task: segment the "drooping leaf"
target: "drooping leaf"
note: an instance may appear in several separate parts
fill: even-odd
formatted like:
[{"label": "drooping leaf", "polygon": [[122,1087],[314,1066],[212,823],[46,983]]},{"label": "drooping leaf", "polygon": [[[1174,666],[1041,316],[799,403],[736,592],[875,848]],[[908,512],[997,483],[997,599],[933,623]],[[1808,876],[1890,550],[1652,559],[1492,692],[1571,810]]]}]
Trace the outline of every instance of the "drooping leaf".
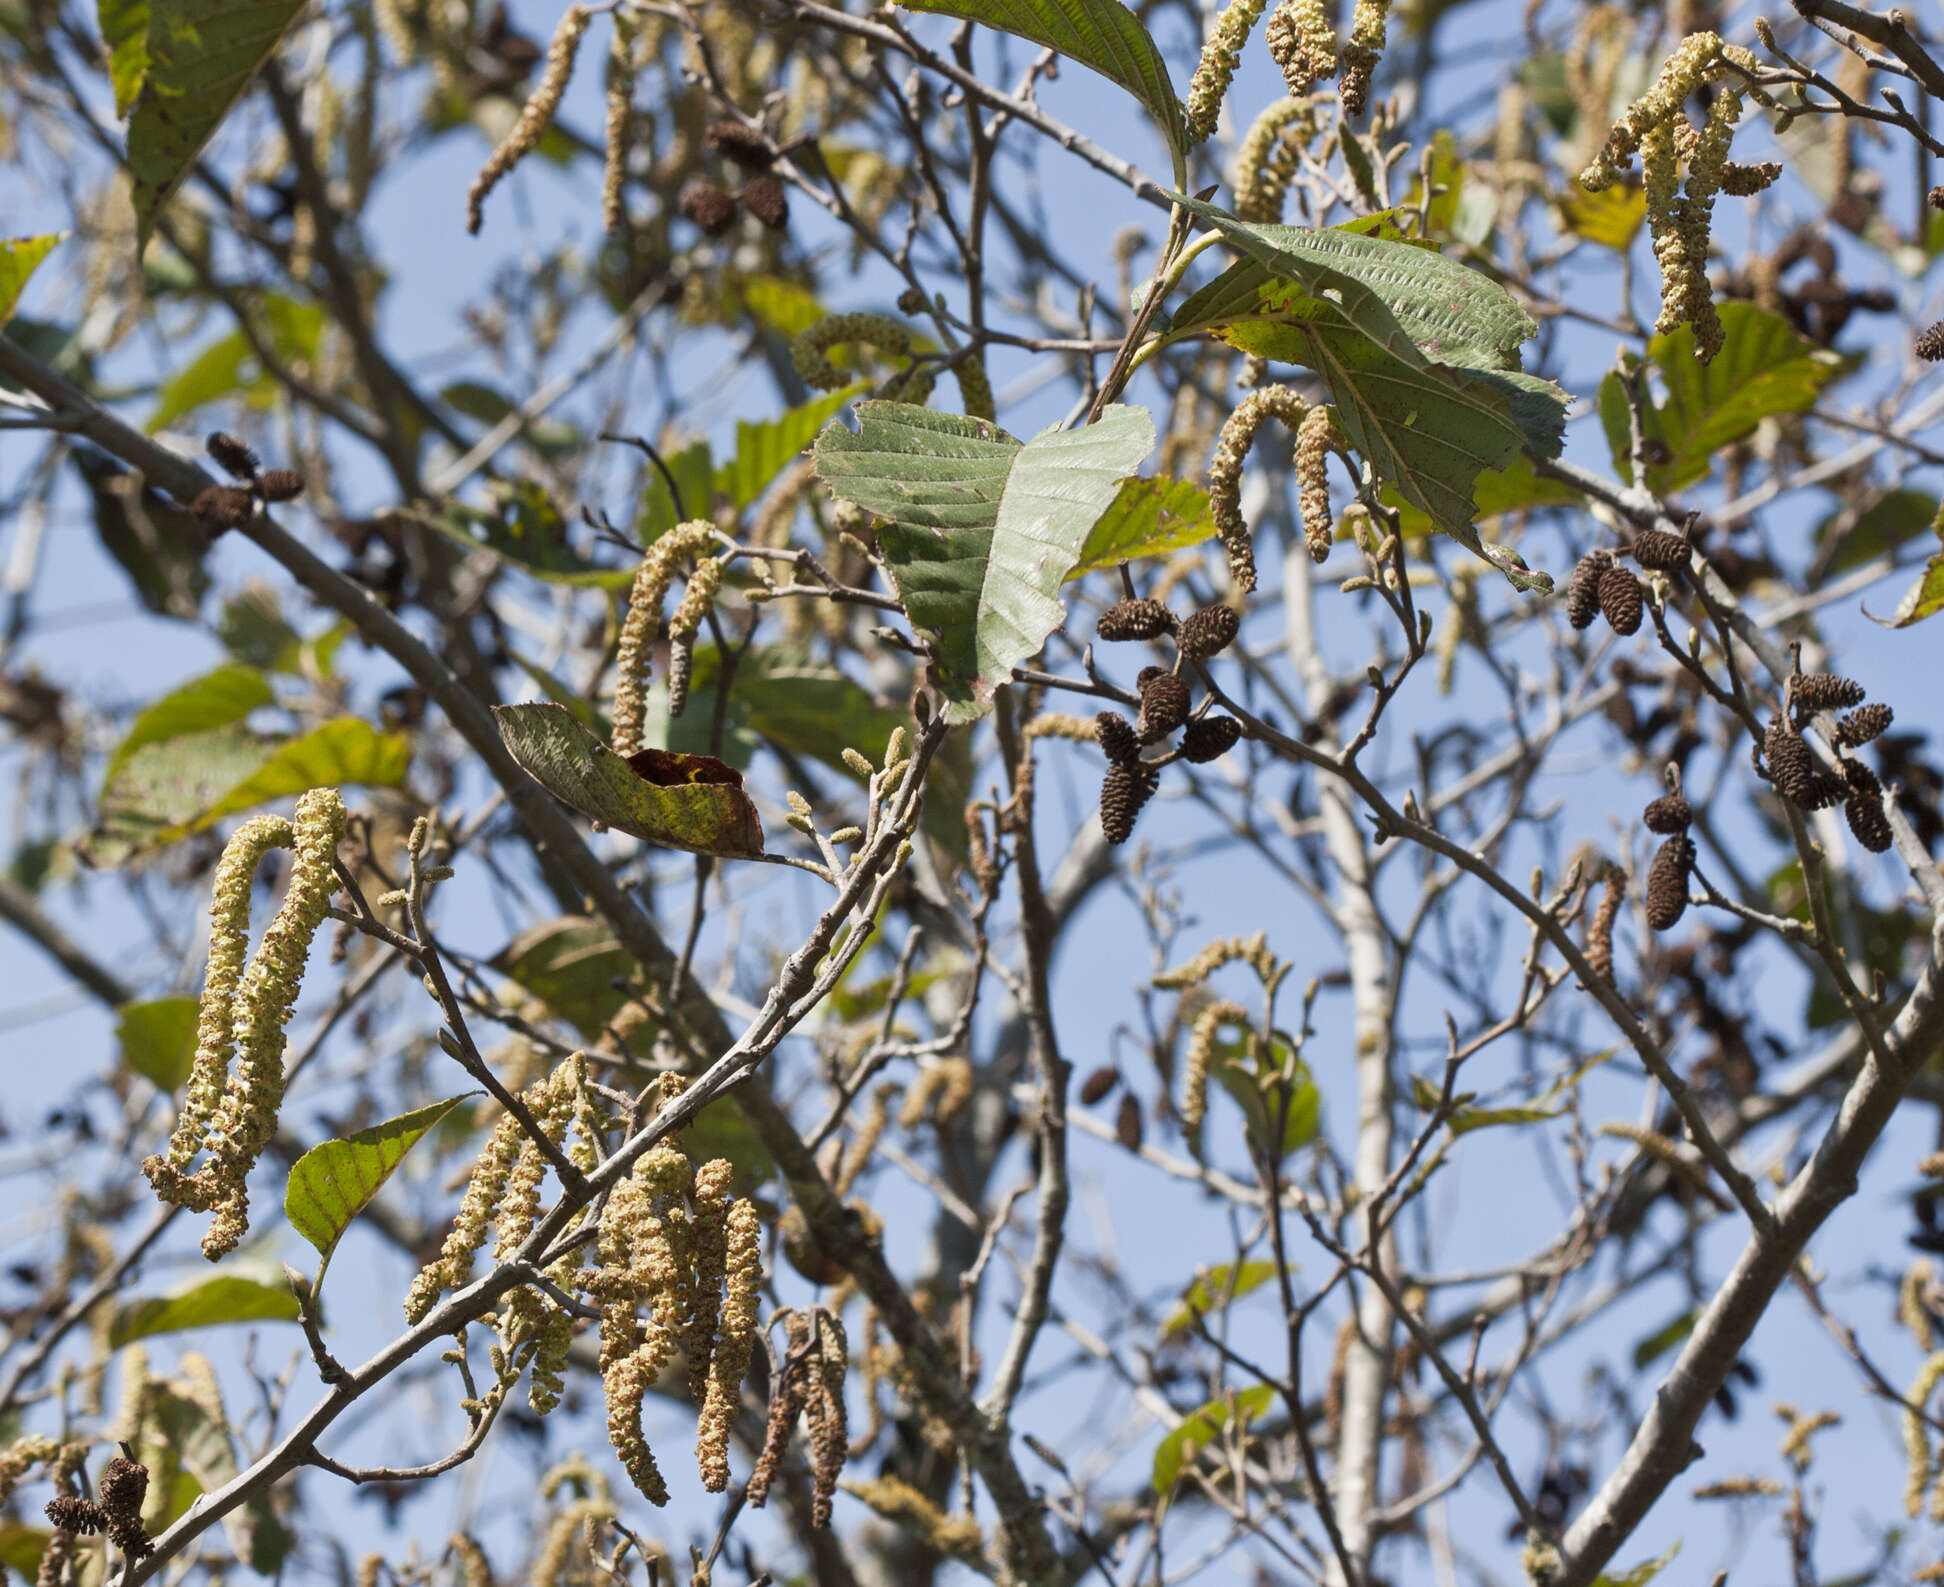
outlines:
[{"label": "drooping leaf", "polygon": [[42,261],[67,234],[63,232],[15,239],[0,240],[0,326],[4,326],[11,317],[27,280]]},{"label": "drooping leaf", "polygon": [[[1909,489],[1886,490],[1859,513],[1840,511],[1825,517],[1814,532],[1814,543],[1819,553],[1828,556],[1827,572],[1842,573],[1890,553],[1931,528],[1939,520],[1939,498],[1924,491]],[[1840,529],[1844,533],[1832,556],[1828,550]]]},{"label": "drooping leaf", "polygon": [[1276,1277],[1277,1269],[1273,1261],[1258,1260],[1220,1265],[1198,1276],[1185,1293],[1181,1305],[1162,1322],[1161,1333],[1164,1338],[1186,1333],[1193,1327],[1196,1316],[1205,1316],[1238,1300]]},{"label": "drooping leaf", "polygon": [[137,224],[137,253],[144,251],[160,212],[211,137],[303,8],[302,0],[151,0],[147,47],[150,64],[129,122],[128,154]]},{"label": "drooping leaf", "polygon": [[[1696,359],[1693,332],[1686,324],[1651,339],[1647,356],[1665,390],[1665,400],[1643,403],[1642,428],[1649,455],[1648,484],[1659,495],[1679,490],[1709,475],[1719,450],[1750,435],[1764,418],[1808,410],[1823,387],[1844,370],[1843,356],[1802,337],[1781,317],[1748,303],[1724,302],[1719,309],[1725,340],[1721,351],[1705,367]],[[1630,430],[1624,388],[1617,373],[1607,374],[1598,394],[1601,418],[1619,477],[1631,483]]]},{"label": "drooping leaf", "polygon": [[110,1348],[165,1332],[258,1321],[294,1321],[299,1313],[296,1299],[286,1283],[265,1281],[236,1274],[220,1274],[195,1280],[167,1295],[134,1300],[117,1311],[109,1329]]},{"label": "drooping leaf", "polygon": [[103,781],[110,784],[119,770],[141,747],[244,721],[254,710],[275,704],[275,697],[263,674],[251,666],[225,665],[179,686],[140,713],[110,758]]},{"label": "drooping leaf", "polygon": [[1145,408],[1117,404],[1107,407],[1096,422],[1078,430],[1043,430],[1016,455],[1002,494],[977,607],[975,699],[988,704],[993,688],[1010,681],[1012,668],[1036,653],[1066,614],[1057,592],[1080,555],[1093,526],[1116,500],[1121,481],[1135,472],[1154,447],[1154,420]]},{"label": "drooping leaf", "polygon": [[104,551],[122,568],[141,603],[150,611],[178,619],[195,620],[210,580],[205,564],[209,535],[191,513],[101,451],[81,444],[69,454],[90,495],[96,531]]},{"label": "drooping leaf", "polygon": [[627,986],[639,968],[605,923],[589,917],[563,916],[526,929],[494,958],[491,966],[546,1003],[553,1012],[568,1021],[586,1041],[595,1041],[628,1001]]},{"label": "drooping leaf", "polygon": [[1134,12],[1117,0],[903,0],[909,9],[955,16],[1031,40],[1096,71],[1129,92],[1150,112],[1176,156],[1185,149],[1183,112],[1160,51]]},{"label": "drooping leaf", "polygon": [[178,1091],[189,1076],[195,1051],[199,1010],[197,998],[170,997],[150,1001],[124,1004],[119,1008],[116,1031],[122,1064],[168,1094]]},{"label": "drooping leaf", "polygon": [[1155,1492],[1165,1497],[1171,1492],[1182,1471],[1210,1444],[1230,1428],[1245,1428],[1273,1405],[1277,1391],[1272,1385],[1258,1384],[1234,1394],[1232,1406],[1228,1400],[1216,1399],[1208,1401],[1160,1441],[1153,1460],[1152,1485]]},{"label": "drooping leaf", "polygon": [[810,445],[827,421],[868,387],[862,382],[819,396],[792,408],[776,418],[761,422],[737,421],[736,450],[730,461],[716,470],[713,489],[737,512],[759,499],[790,463]]},{"label": "drooping leaf", "polygon": [[127,115],[139,92],[149,66],[147,40],[150,18],[149,0],[97,0],[97,19],[108,61],[115,97],[115,113],[118,119]]},{"label": "drooping leaf", "polygon": [[316,1283],[320,1288],[337,1243],[417,1141],[472,1092],[448,1098],[360,1130],[344,1138],[325,1141],[303,1153],[290,1171],[283,1203],[291,1226],[320,1252]]},{"label": "drooping leaf", "polygon": [[1896,628],[1907,627],[1944,610],[1944,553],[1938,553],[1929,559],[1923,572],[1902,597],[1888,626]]},{"label": "drooping leaf", "polygon": [[564,708],[551,702],[494,707],[502,739],[515,760],[554,796],[585,815],[659,846],[729,857],[760,856],[764,838],[755,807],[741,787],[741,775],[714,757],[678,755],[647,749],[625,759],[615,754]]},{"label": "drooping leaf", "polygon": [[1172,478],[1145,478],[1123,481],[1114,500],[1089,533],[1078,562],[1068,575],[1069,581],[1095,570],[1112,567],[1121,560],[1169,554],[1212,539],[1214,528],[1207,492],[1190,481]]}]

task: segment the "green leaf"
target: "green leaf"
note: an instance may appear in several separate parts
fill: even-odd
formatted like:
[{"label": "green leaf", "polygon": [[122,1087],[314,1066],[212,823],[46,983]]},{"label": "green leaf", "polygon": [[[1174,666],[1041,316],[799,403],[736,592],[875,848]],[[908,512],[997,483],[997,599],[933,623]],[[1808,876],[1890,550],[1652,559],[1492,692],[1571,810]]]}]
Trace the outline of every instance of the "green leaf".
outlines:
[{"label": "green leaf", "polygon": [[12,316],[26,282],[41,262],[68,233],[62,232],[0,241],[0,326],[4,326]]},{"label": "green leaf", "polygon": [[[201,1493],[218,1491],[236,1477],[239,1470],[226,1415],[220,1401],[209,1407],[165,1387],[157,1390],[151,1411],[169,1449],[183,1470],[183,1485],[196,1491],[173,1497],[170,1510],[180,1504],[183,1511]],[[276,1520],[266,1497],[259,1495],[225,1514],[222,1522],[233,1552],[261,1575],[275,1575],[292,1544],[289,1535]]]},{"label": "green leaf", "polygon": [[[1538,474],[1532,462],[1522,455],[1505,468],[1482,471],[1473,484],[1473,508],[1476,519],[1481,523],[1506,515],[1552,507],[1576,506],[1583,500],[1581,493],[1565,483]],[[1408,538],[1426,536],[1436,528],[1428,515],[1388,488],[1383,494],[1388,504],[1399,512],[1399,530]]]},{"label": "green leaf", "polygon": [[492,967],[547,1004],[553,1012],[570,1023],[584,1040],[593,1043],[628,1002],[627,988],[639,967],[604,923],[590,917],[566,916],[539,924],[524,931],[492,960]]},{"label": "green leaf", "polygon": [[544,582],[574,586],[622,588],[634,579],[634,567],[603,567],[590,562],[568,543],[565,520],[542,488],[529,482],[494,486],[495,503],[490,508],[452,502],[435,511],[420,507],[404,509],[404,516],[433,530],[471,552],[484,551]]},{"label": "green leaf", "polygon": [[395,786],[402,782],[411,758],[412,746],[409,735],[381,733],[360,718],[346,718],[328,722],[304,735],[279,745],[262,765],[190,821],[176,825],[163,834],[163,841],[172,841],[204,829],[224,817],[319,787],[343,787],[356,784],[372,787]]},{"label": "green leaf", "polygon": [[275,695],[261,672],[250,666],[226,665],[186,683],[146,708],[136,719],[110,759],[103,781],[110,784],[127,760],[141,747],[241,722],[255,710],[275,704]]},{"label": "green leaf", "polygon": [[98,804],[96,824],[79,846],[79,854],[90,866],[117,867],[142,850],[169,839],[164,835],[190,821],[258,770],[274,751],[277,743],[234,725],[147,745],[133,752],[104,787]]},{"label": "green leaf", "polygon": [[43,1551],[53,1534],[49,1531],[9,1519],[0,1521],[0,1564],[11,1568],[25,1580],[36,1580]]},{"label": "green leaf", "polygon": [[129,1302],[116,1313],[109,1332],[110,1349],[156,1334],[228,1324],[261,1321],[294,1321],[298,1315],[297,1301],[287,1284],[266,1282],[234,1274],[220,1274],[197,1280],[168,1294]]},{"label": "green leaf", "polygon": [[[1932,615],[1944,607],[1944,550],[1931,556],[1918,580],[1905,593],[1887,626],[1895,628],[1907,627]],[[1944,524],[1939,524],[1937,530],[1940,540],[1944,540]]]},{"label": "green leaf", "polygon": [[[1748,303],[1725,302],[1718,307],[1725,338],[1722,350],[1705,367],[1696,360],[1693,332],[1686,324],[1649,341],[1648,356],[1666,393],[1665,401],[1646,401],[1641,423],[1649,457],[1648,485],[1657,495],[1677,491],[1708,476],[1719,451],[1751,434],[1764,418],[1808,410],[1824,386],[1844,370],[1843,357],[1802,337],[1781,317]],[[1611,371],[1602,382],[1598,404],[1617,472],[1623,480],[1632,483],[1628,412],[1621,378]]]},{"label": "green leaf", "polygon": [[1012,667],[1035,652],[1065,615],[1057,593],[1095,523],[1114,504],[1122,478],[1137,468],[1153,445],[1153,422],[1144,409],[1110,406],[1095,425],[1076,431],[1047,430],[1025,447],[989,423],[903,404],[861,403],[858,433],[832,423],[816,443],[816,470],[836,493],[889,521],[879,526],[879,542],[912,624],[933,636],[949,720],[970,721],[988,709],[993,689],[1010,680]]},{"label": "green leaf", "polygon": [[760,822],[738,774],[718,759],[648,749],[623,759],[590,733],[571,712],[553,702],[493,707],[503,742],[516,761],[546,789],[574,809],[613,828],[661,846],[729,857],[756,857],[764,852]]},{"label": "green leaf", "polygon": [[1070,581],[1098,569],[1113,567],[1121,560],[1168,554],[1204,542],[1215,534],[1206,492],[1192,482],[1171,477],[1124,480],[1112,504],[1089,532],[1078,562],[1067,576]]},{"label": "green leaf", "polygon": [[[235,394],[247,395],[258,407],[271,405],[279,388],[275,377],[259,365],[252,345],[239,330],[208,344],[184,369],[163,384],[158,393],[158,404],[145,423],[149,433],[158,433],[203,406]],[[315,359],[321,337],[324,317],[321,306],[270,293],[258,305],[263,337],[283,362],[302,367]]]},{"label": "green leaf", "polygon": [[439,1101],[358,1131],[345,1138],[326,1141],[305,1152],[291,1168],[283,1205],[290,1225],[321,1254],[316,1283],[320,1288],[337,1243],[417,1141],[472,1092]]},{"label": "green leaf", "polygon": [[168,1094],[178,1092],[189,1076],[195,1052],[199,1011],[198,999],[188,997],[172,997],[123,1005],[118,1009],[117,1036],[122,1064]]},{"label": "green leaf", "polygon": [[[1285,1032],[1273,1031],[1268,1054],[1259,1054],[1253,1033],[1241,1028],[1237,1034],[1218,1040],[1212,1075],[1242,1110],[1250,1135],[1258,1142],[1271,1142],[1277,1120],[1282,1119],[1281,1153],[1284,1157],[1315,1140],[1320,1126],[1321,1096],[1307,1065],[1295,1057],[1293,1045]],[[1287,1113],[1283,1113],[1282,1089],[1288,1085]]]},{"label": "green leaf", "polygon": [[736,513],[760,498],[788,465],[810,445],[825,423],[851,400],[869,388],[867,382],[859,382],[791,408],[777,418],[763,422],[737,421],[735,456],[715,471],[714,492],[727,500]]},{"label": "green leaf", "polygon": [[126,117],[135,101],[149,68],[147,38],[150,22],[149,0],[97,0],[97,16],[115,95],[115,113],[118,118]]},{"label": "green leaf", "polygon": [[1272,1385],[1259,1384],[1234,1394],[1232,1404],[1226,1399],[1211,1399],[1162,1439],[1155,1452],[1152,1477],[1153,1491],[1165,1497],[1171,1492],[1182,1471],[1211,1443],[1231,1427],[1243,1428],[1272,1406],[1277,1392]]},{"label": "green leaf", "polygon": [[150,65],[129,123],[128,154],[137,224],[137,254],[144,252],[160,211],[303,7],[303,0],[152,0],[147,45]]},{"label": "green leaf", "polygon": [[1134,12],[1117,0],[903,0],[908,9],[957,17],[1031,40],[1096,71],[1129,92],[1154,117],[1178,163],[1186,149],[1183,112],[1160,51]]},{"label": "green leaf", "polygon": [[1659,1357],[1682,1342],[1691,1334],[1697,1319],[1697,1313],[1691,1309],[1679,1314],[1654,1332],[1637,1342],[1633,1352],[1633,1366],[1636,1371],[1642,1370]]},{"label": "green leaf", "polygon": [[1502,1108],[1458,1108],[1446,1121],[1453,1136],[1459,1136],[1480,1129],[1497,1126],[1535,1123],[1558,1117],[1565,1109],[1534,1106],[1515,1106]]},{"label": "green leaf", "polygon": [[1932,528],[1939,518],[1940,504],[1937,497],[1920,490],[1896,489],[1885,491],[1859,514],[1841,511],[1826,516],[1814,532],[1814,543],[1820,553],[1826,550],[1839,530],[1847,530],[1827,564],[1828,573],[1841,573],[1888,554]]},{"label": "green leaf", "polygon": [[1646,218],[1645,187],[1636,182],[1617,182],[1597,193],[1589,193],[1573,182],[1560,202],[1561,215],[1568,230],[1582,239],[1624,254],[1631,246]]},{"label": "green leaf", "polygon": [[1595,1587],[1646,1587],[1680,1551],[1681,1543],[1678,1539],[1662,1555],[1621,1572],[1596,1578]]},{"label": "green leaf", "polygon": [[1183,1334],[1192,1329],[1196,1316],[1205,1316],[1238,1300],[1275,1277],[1278,1269],[1273,1261],[1258,1261],[1224,1264],[1199,1275],[1185,1293],[1181,1304],[1163,1323],[1160,1330],[1163,1338]]},{"label": "green leaf", "polygon": [[[680,491],[680,506],[689,518],[706,517],[712,513],[715,475],[709,443],[704,439],[663,458]],[[651,467],[642,511],[636,523],[636,535],[644,545],[651,543],[681,520],[660,470]]]}]

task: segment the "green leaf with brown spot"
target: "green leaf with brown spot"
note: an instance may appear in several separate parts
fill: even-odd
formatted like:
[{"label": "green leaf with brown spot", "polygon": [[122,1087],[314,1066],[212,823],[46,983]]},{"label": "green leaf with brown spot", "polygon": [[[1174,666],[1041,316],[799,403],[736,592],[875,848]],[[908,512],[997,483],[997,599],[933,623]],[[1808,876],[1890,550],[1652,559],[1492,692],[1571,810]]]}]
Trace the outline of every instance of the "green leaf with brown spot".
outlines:
[{"label": "green leaf with brown spot", "polygon": [[501,737],[514,759],[549,792],[587,817],[660,846],[726,857],[757,857],[763,853],[763,835],[755,807],[742,788],[740,774],[715,757],[647,749],[629,757],[618,756],[565,708],[551,702],[494,707]]}]

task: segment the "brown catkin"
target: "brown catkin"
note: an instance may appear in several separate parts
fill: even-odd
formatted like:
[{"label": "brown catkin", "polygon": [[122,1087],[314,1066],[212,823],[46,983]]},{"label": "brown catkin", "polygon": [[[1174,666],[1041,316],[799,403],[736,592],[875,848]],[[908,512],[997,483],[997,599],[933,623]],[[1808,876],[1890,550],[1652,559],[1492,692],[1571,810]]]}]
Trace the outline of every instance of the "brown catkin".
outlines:
[{"label": "brown catkin", "polygon": [[1692,807],[1681,794],[1669,793],[1653,800],[1644,808],[1642,820],[1649,830],[1661,836],[1683,832],[1691,825],[1693,817]]},{"label": "brown catkin", "polygon": [[1873,771],[1862,762],[1845,758],[1842,765],[1851,792],[1844,803],[1845,816],[1854,835],[1864,848],[1874,853],[1887,852],[1894,842],[1893,833],[1884,809],[1881,784]]},{"label": "brown catkin", "polygon": [[77,1495],[63,1494],[49,1501],[44,1508],[45,1517],[57,1530],[78,1535],[92,1535],[105,1529],[108,1519],[96,1502]]},{"label": "brown catkin", "polygon": [[1134,726],[1118,713],[1104,710],[1095,719],[1095,739],[1108,760],[1116,764],[1138,761],[1140,754],[1140,740]]},{"label": "brown catkin", "polygon": [[215,432],[207,437],[205,445],[209,455],[232,477],[247,482],[256,479],[259,462],[257,455],[249,446],[237,437],[227,432]]},{"label": "brown catkin", "polygon": [[1140,732],[1144,742],[1151,742],[1171,734],[1185,722],[1191,706],[1190,691],[1186,681],[1174,673],[1162,672],[1147,681],[1141,688]]},{"label": "brown catkin", "polygon": [[1612,566],[1611,554],[1603,549],[1595,549],[1585,554],[1576,565],[1569,579],[1567,598],[1568,621],[1576,630],[1585,630],[1600,612],[1599,588],[1602,577]]},{"label": "brown catkin", "polygon": [[1337,43],[1326,0],[1281,0],[1265,29],[1265,41],[1272,57],[1276,61],[1292,97],[1307,96],[1316,82],[1336,75],[1338,64]]},{"label": "brown catkin", "polygon": [[714,151],[743,168],[758,172],[768,171],[776,157],[774,148],[762,134],[734,121],[720,120],[710,123],[705,130],[705,141]]},{"label": "brown catkin", "polygon": [[294,499],[303,493],[306,482],[302,473],[294,469],[285,468],[266,471],[261,474],[257,482],[258,493],[266,503],[280,503]]},{"label": "brown catkin", "polygon": [[1181,742],[1182,758],[1192,763],[1206,763],[1218,759],[1236,744],[1241,736],[1241,724],[1236,719],[1226,716],[1210,716],[1191,721],[1187,726]]},{"label": "brown catkin", "polygon": [[737,202],[734,196],[720,187],[707,182],[692,182],[683,188],[677,203],[678,211],[708,237],[717,237],[726,232],[734,223],[737,212]]},{"label": "brown catkin", "polygon": [[1164,604],[1150,599],[1128,599],[1116,603],[1102,612],[1096,624],[1097,638],[1109,642],[1148,640],[1176,630],[1176,619]]},{"label": "brown catkin", "polygon": [[779,179],[766,173],[751,178],[743,187],[741,197],[744,207],[762,224],[769,229],[779,231],[787,228],[789,215],[786,191]]},{"label": "brown catkin", "polygon": [[1647,529],[1637,534],[1632,547],[1636,562],[1645,569],[1672,570],[1686,565],[1691,549],[1690,544],[1684,536],[1660,529]]},{"label": "brown catkin", "polygon": [[727,1487],[728,1474],[727,1451],[732,1424],[759,1327],[762,1227],[754,1203],[743,1197],[730,1206],[725,1223],[725,1258],[726,1294],[721,1306],[719,1334],[709,1367],[698,1425],[698,1461],[705,1490],[719,1493]]},{"label": "brown catkin", "polygon": [[1778,715],[1772,718],[1765,732],[1762,749],[1771,779],[1778,791],[1801,809],[1822,809],[1828,802],[1814,755],[1804,739]]},{"label": "brown catkin", "polygon": [[786,1354],[778,1370],[772,1374],[771,1397],[763,1446],[754,1464],[746,1488],[746,1501],[753,1508],[763,1508],[778,1467],[786,1451],[808,1394],[813,1367],[809,1358],[811,1323],[808,1314],[793,1311],[786,1314]]},{"label": "brown catkin", "polygon": [[1617,866],[1608,866],[1603,893],[1589,924],[1586,946],[1586,956],[1592,968],[1602,977],[1610,980],[1613,972],[1613,932],[1624,897],[1625,875]]},{"label": "brown catkin", "polygon": [[847,1339],[837,1314],[820,1308],[816,1314],[816,1351],[806,1408],[809,1436],[812,1448],[813,1503],[811,1527],[820,1530],[829,1527],[833,1497],[848,1454],[849,1440],[843,1387],[848,1363]]},{"label": "brown catkin", "polygon": [[1680,920],[1688,904],[1688,881],[1695,857],[1694,845],[1683,833],[1667,837],[1657,851],[1649,869],[1646,892],[1646,914],[1648,925],[1655,931],[1667,931]]},{"label": "brown catkin", "polygon": [[250,519],[253,507],[251,491],[237,487],[214,486],[201,491],[191,504],[191,512],[205,527],[218,532],[239,527]]},{"label": "brown catkin", "polygon": [[1801,674],[1793,680],[1793,701],[1798,717],[1823,711],[1844,709],[1862,704],[1866,692],[1855,680],[1839,675],[1824,673]]},{"label": "brown catkin", "polygon": [[603,229],[609,236],[624,236],[629,228],[625,194],[636,74],[634,42],[638,27],[626,11],[616,9],[605,79],[604,155],[602,194]]},{"label": "brown catkin", "polygon": [[102,1511],[112,1523],[139,1517],[149,1486],[149,1473],[143,1465],[118,1454],[106,1462],[99,1476],[97,1490]]},{"label": "brown catkin", "polygon": [[1115,762],[1110,766],[1104,780],[1100,802],[1100,815],[1103,831],[1111,844],[1118,845],[1125,842],[1131,834],[1139,811],[1153,794],[1158,780],[1155,771],[1137,762]]},{"label": "brown catkin", "polygon": [[1198,609],[1182,621],[1178,637],[1180,652],[1191,660],[1206,659],[1226,649],[1239,632],[1240,616],[1233,607],[1219,603]]},{"label": "brown catkin", "polygon": [[1290,386],[1276,384],[1251,392],[1223,422],[1208,470],[1210,509],[1216,533],[1228,556],[1232,583],[1243,593],[1255,589],[1257,578],[1251,532],[1240,510],[1240,486],[1245,461],[1261,424],[1273,416],[1293,433],[1298,433],[1309,408]]},{"label": "brown catkin", "polygon": [[1849,747],[1859,747],[1877,738],[1891,725],[1893,718],[1892,708],[1888,704],[1875,702],[1863,705],[1841,717],[1838,722],[1837,737],[1840,743]]},{"label": "brown catkin", "polygon": [[483,203],[497,183],[540,143],[560,104],[573,69],[581,39],[593,15],[587,4],[575,3],[564,14],[549,45],[543,76],[507,137],[496,147],[474,180],[467,194],[467,231],[477,235],[483,224]]},{"label": "brown catkin", "polygon": [[1601,574],[1597,588],[1600,610],[1616,633],[1626,637],[1636,633],[1641,626],[1644,605],[1639,581],[1631,571],[1617,566],[1610,566]]},{"label": "brown catkin", "polygon": [[1119,1070],[1114,1065],[1104,1065],[1090,1072],[1079,1089],[1079,1099],[1082,1104],[1090,1106],[1096,1104],[1105,1098],[1119,1082],[1120,1076]]},{"label": "brown catkin", "polygon": [[1142,1111],[1138,1100],[1131,1092],[1123,1095],[1116,1117],[1116,1136],[1122,1146],[1130,1152],[1139,1152],[1143,1142],[1143,1126]]}]

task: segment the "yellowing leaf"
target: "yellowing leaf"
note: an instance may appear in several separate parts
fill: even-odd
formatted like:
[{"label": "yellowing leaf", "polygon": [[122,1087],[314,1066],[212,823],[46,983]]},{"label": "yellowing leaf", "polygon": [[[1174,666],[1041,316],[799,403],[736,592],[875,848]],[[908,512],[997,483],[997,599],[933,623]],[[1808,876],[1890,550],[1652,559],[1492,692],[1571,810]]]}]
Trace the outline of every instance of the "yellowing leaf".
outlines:
[{"label": "yellowing leaf", "polygon": [[1152,1484],[1154,1491],[1164,1497],[1171,1492],[1178,1477],[1208,1444],[1212,1443],[1231,1427],[1244,1428],[1274,1403],[1276,1391],[1271,1385],[1259,1384],[1233,1395],[1233,1402],[1212,1399],[1174,1428],[1158,1445],[1153,1461]]},{"label": "yellowing leaf", "polygon": [[169,829],[164,835],[165,842],[202,830],[229,814],[244,811],[319,787],[394,786],[402,781],[413,751],[408,735],[380,733],[363,719],[348,718],[327,723],[307,734],[281,744],[259,768],[190,821]]},{"label": "yellowing leaf", "polygon": [[1182,1304],[1162,1323],[1161,1334],[1166,1337],[1187,1333],[1193,1328],[1196,1316],[1206,1316],[1255,1290],[1276,1276],[1277,1270],[1273,1261],[1260,1260],[1221,1265],[1197,1277],[1184,1296]]},{"label": "yellowing leaf", "polygon": [[1623,253],[1630,247],[1646,218],[1645,188],[1636,183],[1618,183],[1597,193],[1586,192],[1575,181],[1560,201],[1561,214],[1569,230],[1582,239]]},{"label": "yellowing leaf", "polygon": [[115,94],[115,113],[118,118],[127,116],[146,76],[149,64],[147,41],[150,19],[149,0],[97,0],[97,17]]},{"label": "yellowing leaf", "polygon": [[176,1093],[188,1079],[196,1045],[199,1005],[195,997],[172,997],[124,1005],[118,1010],[117,1035],[122,1065],[145,1078],[163,1092]]},{"label": "yellowing leaf", "polygon": [[63,232],[0,241],[0,326],[4,326],[12,316],[25,283],[40,263],[67,234]]},{"label": "yellowing leaf", "polygon": [[1214,528],[1207,492],[1188,480],[1160,477],[1122,481],[1116,498],[1089,533],[1077,563],[1067,576],[1069,581],[1095,570],[1114,567],[1120,560],[1169,554],[1212,539]]}]

